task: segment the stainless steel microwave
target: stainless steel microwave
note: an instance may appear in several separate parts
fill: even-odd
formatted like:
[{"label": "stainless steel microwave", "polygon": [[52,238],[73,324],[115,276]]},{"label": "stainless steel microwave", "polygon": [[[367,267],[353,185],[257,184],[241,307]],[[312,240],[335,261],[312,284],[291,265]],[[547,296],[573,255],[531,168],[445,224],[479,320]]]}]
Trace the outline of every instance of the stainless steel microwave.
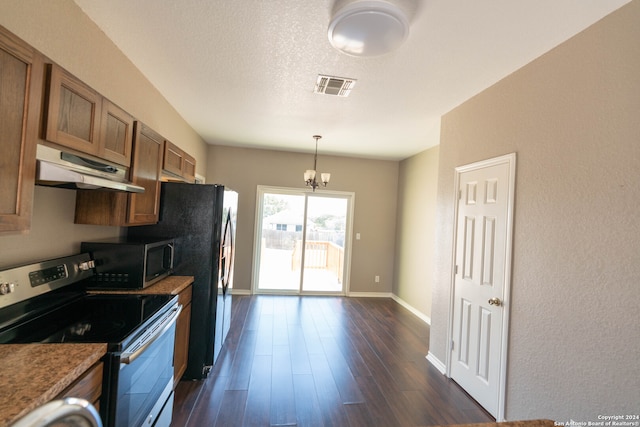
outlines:
[{"label": "stainless steel microwave", "polygon": [[81,242],[81,252],[88,252],[95,263],[95,275],[89,279],[88,287],[96,289],[142,289],[166,277],[172,273],[174,265],[174,240],[169,240],[132,239],[123,237],[89,242]]}]

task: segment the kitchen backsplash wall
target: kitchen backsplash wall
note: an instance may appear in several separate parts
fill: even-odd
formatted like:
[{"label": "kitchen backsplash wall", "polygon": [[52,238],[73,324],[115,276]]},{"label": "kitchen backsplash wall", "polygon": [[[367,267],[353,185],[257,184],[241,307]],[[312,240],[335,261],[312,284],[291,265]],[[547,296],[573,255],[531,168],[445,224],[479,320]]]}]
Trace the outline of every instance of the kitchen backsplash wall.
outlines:
[{"label": "kitchen backsplash wall", "polygon": [[72,190],[35,186],[34,207],[31,230],[25,234],[18,234],[0,235],[0,268],[8,267],[30,262],[78,253],[81,241],[106,238],[116,236],[121,233],[121,227],[112,227],[81,225],[74,224],[75,201],[76,191]]}]

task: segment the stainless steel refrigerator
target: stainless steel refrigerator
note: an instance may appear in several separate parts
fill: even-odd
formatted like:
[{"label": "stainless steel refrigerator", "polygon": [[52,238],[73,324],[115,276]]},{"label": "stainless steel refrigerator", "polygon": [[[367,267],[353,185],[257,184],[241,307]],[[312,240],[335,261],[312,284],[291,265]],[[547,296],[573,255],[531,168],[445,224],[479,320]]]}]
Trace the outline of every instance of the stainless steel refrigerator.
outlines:
[{"label": "stainless steel refrigerator", "polygon": [[194,276],[188,363],[183,379],[202,379],[206,377],[217,359],[229,330],[231,317],[231,290],[233,286],[234,250],[238,194],[222,185],[201,185],[171,182],[163,182],[161,186],[161,200],[158,225],[130,227],[127,234],[132,237],[170,237],[175,239],[174,275]]}]

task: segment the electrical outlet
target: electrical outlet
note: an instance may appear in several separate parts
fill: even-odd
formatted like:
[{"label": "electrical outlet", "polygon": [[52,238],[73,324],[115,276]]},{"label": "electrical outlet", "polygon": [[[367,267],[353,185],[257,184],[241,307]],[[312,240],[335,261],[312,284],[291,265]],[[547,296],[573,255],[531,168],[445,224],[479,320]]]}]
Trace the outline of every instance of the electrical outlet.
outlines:
[{"label": "electrical outlet", "polygon": [[374,282],[377,283],[381,282],[380,281],[380,276],[376,275],[374,278]]}]

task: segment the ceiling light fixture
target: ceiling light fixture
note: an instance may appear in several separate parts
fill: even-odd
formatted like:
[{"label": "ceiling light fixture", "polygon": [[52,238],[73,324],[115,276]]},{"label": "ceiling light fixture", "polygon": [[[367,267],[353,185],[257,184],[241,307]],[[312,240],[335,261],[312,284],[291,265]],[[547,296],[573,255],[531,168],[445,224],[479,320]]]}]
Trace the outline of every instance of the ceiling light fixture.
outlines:
[{"label": "ceiling light fixture", "polygon": [[389,52],[399,47],[409,34],[409,23],[403,11],[392,3],[380,0],[363,0],[351,3],[338,10],[331,20],[328,30],[328,37],[333,47],[348,55],[357,56],[378,56]]},{"label": "ceiling light fixture", "polygon": [[315,140],[315,149],[313,169],[307,170],[304,173],[304,178],[306,186],[311,186],[315,193],[316,188],[322,184],[325,188],[330,179],[330,173],[321,173],[321,184],[316,180],[317,162],[317,152],[318,140],[323,137],[319,135],[312,135]]}]

